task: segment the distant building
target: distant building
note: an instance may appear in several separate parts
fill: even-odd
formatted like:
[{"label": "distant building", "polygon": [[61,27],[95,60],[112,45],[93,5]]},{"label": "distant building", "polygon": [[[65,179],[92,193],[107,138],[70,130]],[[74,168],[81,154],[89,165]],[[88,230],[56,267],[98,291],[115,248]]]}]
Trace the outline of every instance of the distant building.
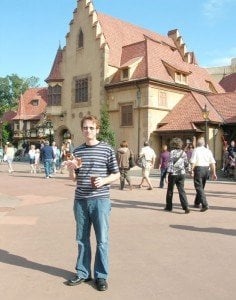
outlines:
[{"label": "distant building", "polygon": [[225,77],[233,73],[236,73],[236,58],[232,58],[231,60],[231,64],[227,66],[216,67],[212,67],[206,68],[208,70],[209,74],[211,74],[217,82],[219,82]]}]

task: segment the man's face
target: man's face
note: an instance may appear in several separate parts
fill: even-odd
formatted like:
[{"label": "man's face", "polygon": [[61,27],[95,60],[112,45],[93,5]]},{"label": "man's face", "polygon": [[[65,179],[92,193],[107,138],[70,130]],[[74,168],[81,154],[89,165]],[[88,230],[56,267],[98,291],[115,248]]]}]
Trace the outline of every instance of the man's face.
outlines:
[{"label": "man's face", "polygon": [[82,131],[85,138],[85,139],[90,140],[95,140],[96,138],[96,136],[99,131],[100,130],[96,128],[96,124],[93,121],[89,120],[85,120],[83,124]]}]

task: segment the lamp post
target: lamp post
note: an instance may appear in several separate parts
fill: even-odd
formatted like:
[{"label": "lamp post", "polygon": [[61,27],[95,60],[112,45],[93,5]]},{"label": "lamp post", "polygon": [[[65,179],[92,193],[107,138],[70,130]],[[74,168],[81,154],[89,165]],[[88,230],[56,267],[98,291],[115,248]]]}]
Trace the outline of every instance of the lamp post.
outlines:
[{"label": "lamp post", "polygon": [[208,142],[208,121],[209,113],[210,111],[208,109],[206,103],[204,107],[202,110],[202,114],[203,118],[205,121],[205,145],[207,148]]},{"label": "lamp post", "polygon": [[47,131],[44,133],[48,133],[47,134],[49,133],[49,140],[50,146],[52,143],[52,139],[53,129],[53,125],[52,121],[48,120],[48,122],[47,120],[45,126]]},{"label": "lamp post", "polygon": [[141,96],[141,92],[139,87],[136,93],[136,99],[138,111],[138,149],[137,154],[139,154],[140,148],[140,112]]}]

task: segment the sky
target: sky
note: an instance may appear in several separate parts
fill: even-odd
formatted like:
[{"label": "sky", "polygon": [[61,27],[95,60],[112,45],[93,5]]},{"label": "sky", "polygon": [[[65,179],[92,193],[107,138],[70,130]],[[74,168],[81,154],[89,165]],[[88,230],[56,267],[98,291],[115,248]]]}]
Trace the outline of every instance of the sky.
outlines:
[{"label": "sky", "polygon": [[[236,24],[235,12],[236,8],[236,0],[163,0],[146,1],[142,0],[92,0],[96,10],[166,36],[169,30],[178,29],[186,45],[188,51],[194,51],[199,65],[206,67],[230,65],[232,58],[236,57],[236,36],[235,32]],[[33,76],[40,78],[40,86],[46,86],[45,80],[50,72],[59,44],[64,47],[66,42],[65,37],[69,30],[69,23],[73,17],[73,12],[77,5],[77,0],[1,0],[0,35],[0,78],[13,74],[26,78]]]}]

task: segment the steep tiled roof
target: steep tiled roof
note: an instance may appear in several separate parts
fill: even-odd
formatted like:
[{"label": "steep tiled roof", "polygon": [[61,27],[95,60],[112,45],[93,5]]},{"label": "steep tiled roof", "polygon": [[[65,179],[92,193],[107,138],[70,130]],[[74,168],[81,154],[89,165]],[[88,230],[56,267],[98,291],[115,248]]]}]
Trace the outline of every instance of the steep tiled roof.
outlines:
[{"label": "steep tiled roof", "polygon": [[[40,119],[42,113],[45,111],[47,103],[47,88],[30,88],[20,97],[19,102],[18,109],[15,116],[11,119],[18,120],[23,120],[36,119],[34,120]],[[33,100],[38,100],[38,105],[33,105],[32,99]]]},{"label": "steep tiled roof", "polygon": [[236,93],[225,93],[221,94],[208,96],[208,99],[211,104],[214,105],[215,109],[217,110],[224,120],[225,123],[236,123]]},{"label": "steep tiled roof", "polygon": [[[136,70],[130,79],[138,79],[148,77],[156,80],[163,81],[170,84],[174,84],[175,80],[168,71],[168,67],[180,72],[187,74],[188,84],[190,88],[208,92],[212,92],[209,83],[210,81],[216,92],[221,93],[225,91],[222,88],[211,76],[204,68],[199,67],[196,63],[196,59],[193,52],[191,56],[193,60],[189,63],[184,61],[182,56],[171,38],[167,36],[163,36],[148,30],[106,15],[98,13],[98,19],[101,25],[103,33],[110,50],[109,53],[109,64],[118,68],[126,64],[133,59],[139,57],[143,57],[142,62],[138,65]],[[119,70],[113,78],[111,83],[116,83],[120,81]]]},{"label": "steep tiled roof", "polygon": [[169,38],[158,34],[149,30],[141,28],[132,24],[104,14],[102,13],[98,13],[98,19],[101,25],[103,33],[110,49],[109,64],[118,68],[121,64],[122,47],[142,41],[145,39],[145,36],[149,37],[161,43],[161,42],[169,44],[173,47],[175,47],[173,41]]},{"label": "steep tiled roof", "polygon": [[44,81],[48,83],[54,81],[63,81],[63,79],[61,75],[60,66],[60,64],[62,60],[62,50],[60,46],[59,47],[57,51],[56,57],[55,57],[53,65],[51,71],[49,75],[46,80]]},{"label": "steep tiled roof", "polygon": [[12,120],[16,115],[16,112],[14,111],[8,111],[4,113],[1,119],[3,122],[8,122]]},{"label": "steep tiled roof", "polygon": [[218,83],[222,86],[226,92],[236,92],[236,73],[232,73],[232,74],[226,76],[222,78],[220,82]]},{"label": "steep tiled roof", "polygon": [[[205,96],[195,93],[187,93],[183,98],[172,110],[161,122],[162,126],[156,130],[159,132],[168,131],[187,131],[198,130],[198,124],[204,122],[204,119],[202,115],[202,110],[206,104],[210,112],[209,115],[209,121],[221,123],[223,122],[223,120]],[[217,97],[216,95],[211,97]]]}]

